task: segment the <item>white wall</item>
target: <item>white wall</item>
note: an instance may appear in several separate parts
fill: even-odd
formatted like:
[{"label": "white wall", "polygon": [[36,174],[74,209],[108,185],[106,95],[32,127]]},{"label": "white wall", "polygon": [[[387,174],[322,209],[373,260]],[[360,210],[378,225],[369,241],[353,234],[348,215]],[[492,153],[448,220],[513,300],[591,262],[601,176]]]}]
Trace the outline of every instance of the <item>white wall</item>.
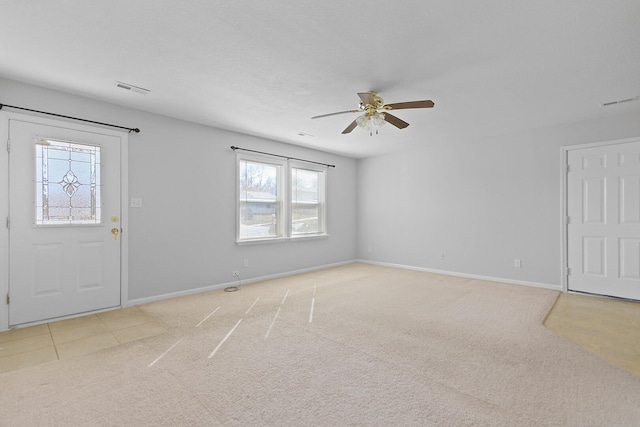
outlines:
[{"label": "white wall", "polygon": [[[358,253],[359,259],[476,276],[480,276],[561,287],[561,198],[562,176],[561,146],[571,145],[635,137],[640,135],[640,117],[636,114],[625,114],[614,117],[500,136],[463,141],[425,139],[421,148],[363,160],[359,164]],[[514,268],[515,258],[523,260],[522,268]],[[443,251],[446,259],[439,259]]]},{"label": "white wall", "polygon": [[[231,270],[239,270],[244,280],[359,259],[560,287],[561,279],[561,146],[636,137],[640,135],[640,121],[635,113],[597,120],[467,141],[425,138],[421,147],[375,158],[356,160],[199,125],[0,78],[0,102],[139,128],[143,132],[129,136],[129,196],[143,198],[143,208],[129,210],[129,298],[135,300],[232,282]],[[235,245],[235,154],[228,147],[233,145],[305,158],[338,165],[329,171],[328,219],[330,238],[322,240],[247,246]],[[513,268],[514,258],[523,259],[523,268]],[[249,268],[243,268],[243,259],[249,259]],[[442,251],[446,259],[438,259]]]},{"label": "white wall", "polygon": [[[0,102],[7,104],[141,129],[139,134],[132,133],[129,138],[129,196],[143,199],[143,208],[129,208],[129,269],[129,299],[135,300],[233,282],[231,270],[239,270],[243,280],[350,261],[356,258],[356,160],[267,140],[190,123],[69,94],[4,79],[0,79]],[[328,172],[328,230],[330,235],[327,239],[262,245],[238,246],[235,242],[236,192],[235,188],[236,158],[231,145],[257,150],[282,154],[337,165]],[[243,268],[243,259],[249,259],[249,268]]]}]

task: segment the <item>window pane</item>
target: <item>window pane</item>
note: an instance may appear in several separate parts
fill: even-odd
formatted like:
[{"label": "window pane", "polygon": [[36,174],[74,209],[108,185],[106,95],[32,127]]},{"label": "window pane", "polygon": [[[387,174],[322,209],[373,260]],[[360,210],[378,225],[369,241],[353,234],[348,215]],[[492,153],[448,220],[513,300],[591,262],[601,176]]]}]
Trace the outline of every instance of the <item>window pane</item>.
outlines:
[{"label": "window pane", "polygon": [[319,202],[319,189],[318,185],[320,172],[294,168],[292,170],[292,203],[303,202]]},{"label": "window pane", "polygon": [[319,227],[319,205],[292,204],[292,235],[310,233],[317,233],[321,231]]},{"label": "window pane", "polygon": [[279,237],[281,228],[279,223],[281,208],[279,197],[279,166],[242,160],[240,164],[239,188],[240,198],[240,213],[239,239]]},{"label": "window pane", "polygon": [[97,224],[101,223],[100,209],[99,164],[100,147],[89,145],[59,141],[39,139],[36,146],[36,209],[35,216],[37,225],[52,225]]},{"label": "window pane", "polygon": [[311,234],[315,234],[323,232],[323,222],[322,213],[323,195],[321,189],[323,177],[323,173],[318,171],[296,168],[291,168],[291,183],[292,187],[291,204],[291,235]]}]

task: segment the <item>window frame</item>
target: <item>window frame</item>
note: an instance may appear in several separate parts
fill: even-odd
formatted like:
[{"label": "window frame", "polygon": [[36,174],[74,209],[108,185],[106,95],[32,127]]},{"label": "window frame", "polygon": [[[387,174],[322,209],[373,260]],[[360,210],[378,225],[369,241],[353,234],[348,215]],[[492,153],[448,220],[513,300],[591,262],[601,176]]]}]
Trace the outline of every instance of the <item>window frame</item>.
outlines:
[{"label": "window frame", "polygon": [[[37,136],[34,142],[33,150],[34,164],[34,186],[33,202],[34,208],[33,215],[33,228],[54,228],[65,227],[70,228],[103,226],[105,222],[102,210],[102,194],[103,190],[102,179],[102,162],[101,158],[102,145],[84,142]],[[45,218],[45,207],[49,213],[51,199],[47,199],[46,204],[44,199],[51,191],[50,187],[56,187],[50,184],[63,184],[59,182],[51,181],[49,177],[44,178],[51,166],[49,161],[66,161],[78,163],[93,163],[90,167],[90,175],[95,173],[94,177],[90,179],[90,183],[81,183],[80,186],[88,186],[91,200],[90,206],[80,207],[69,205],[70,214],[75,209],[88,208],[95,217],[91,219],[76,219],[69,216],[66,220]],[[47,152],[51,146],[58,146],[69,155],[69,159],[51,157]],[[88,162],[77,159],[72,159],[73,154],[83,150],[93,151]],[[76,192],[68,197],[72,199]],[[69,171],[75,176],[70,166]]]},{"label": "window frame", "polygon": [[[287,165],[285,161],[252,155],[238,154],[236,164],[236,177],[235,181],[236,187],[236,243],[244,243],[286,240],[285,233],[286,231],[284,226],[287,222],[285,205],[286,187],[284,184],[286,181],[285,176],[287,173]],[[245,237],[241,237],[240,231],[241,225],[242,206],[241,199],[240,179],[241,163],[246,162],[255,163],[277,167],[277,171],[276,180],[277,178],[276,188],[277,196],[275,202],[278,206],[277,212],[281,214],[276,223],[277,224],[274,236]]]},{"label": "window frame", "polygon": [[[288,201],[289,211],[288,232],[291,239],[301,239],[317,237],[322,237],[327,235],[326,222],[326,195],[327,167],[301,162],[290,160],[289,165],[288,183],[289,185],[288,194],[290,198]],[[293,198],[293,169],[315,172],[319,174],[318,187],[318,191],[319,195],[317,203],[305,203],[309,205],[316,205],[318,208],[318,231],[316,232],[294,234],[293,227],[294,223],[293,216],[293,207],[294,203]]]},{"label": "window frame", "polygon": [[[252,154],[236,153],[236,176],[234,181],[236,186],[236,243],[240,245],[305,240],[323,238],[328,237],[327,228],[327,196],[327,174],[328,168],[288,159],[280,159],[269,156],[264,156]],[[241,191],[240,187],[241,179],[241,162],[246,162],[277,166],[279,168],[277,188],[280,215],[281,219],[278,223],[278,229],[275,236],[241,237],[240,231],[242,220],[242,214]],[[307,170],[320,173],[321,178],[318,183],[320,196],[318,214],[319,232],[293,234],[292,211],[292,192],[293,186],[292,181],[293,169]]]}]

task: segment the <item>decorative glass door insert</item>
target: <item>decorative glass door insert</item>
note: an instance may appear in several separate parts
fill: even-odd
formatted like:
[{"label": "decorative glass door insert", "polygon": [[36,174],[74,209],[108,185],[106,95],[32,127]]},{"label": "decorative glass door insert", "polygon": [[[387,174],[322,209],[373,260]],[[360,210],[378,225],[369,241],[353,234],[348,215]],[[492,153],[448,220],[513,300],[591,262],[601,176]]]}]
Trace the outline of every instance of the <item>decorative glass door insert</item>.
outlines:
[{"label": "decorative glass door insert", "polygon": [[36,153],[35,158],[36,168],[36,185],[35,222],[36,226],[49,225],[93,225],[101,223],[100,146],[90,145],[73,142],[39,138],[36,141]]}]

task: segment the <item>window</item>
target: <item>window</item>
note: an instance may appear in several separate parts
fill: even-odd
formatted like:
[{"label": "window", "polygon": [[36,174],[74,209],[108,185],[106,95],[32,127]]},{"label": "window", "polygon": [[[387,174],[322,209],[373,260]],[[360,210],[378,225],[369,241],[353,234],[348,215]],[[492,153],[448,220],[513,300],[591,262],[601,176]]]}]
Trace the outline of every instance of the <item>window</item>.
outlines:
[{"label": "window", "polygon": [[322,236],[326,236],[325,203],[325,185],[326,169],[319,167],[311,167],[292,162],[252,156],[238,155],[238,171],[237,242],[266,241]]},{"label": "window", "polygon": [[324,171],[305,169],[291,166],[291,236],[295,236],[324,233]]},{"label": "window", "polygon": [[100,146],[96,146],[69,142],[38,138],[36,142],[36,183],[35,224],[39,226],[46,225],[78,225],[101,224]]},{"label": "window", "polygon": [[283,218],[282,211],[282,165],[240,159],[239,164],[239,227],[238,240],[273,238],[282,237],[282,222]]}]

